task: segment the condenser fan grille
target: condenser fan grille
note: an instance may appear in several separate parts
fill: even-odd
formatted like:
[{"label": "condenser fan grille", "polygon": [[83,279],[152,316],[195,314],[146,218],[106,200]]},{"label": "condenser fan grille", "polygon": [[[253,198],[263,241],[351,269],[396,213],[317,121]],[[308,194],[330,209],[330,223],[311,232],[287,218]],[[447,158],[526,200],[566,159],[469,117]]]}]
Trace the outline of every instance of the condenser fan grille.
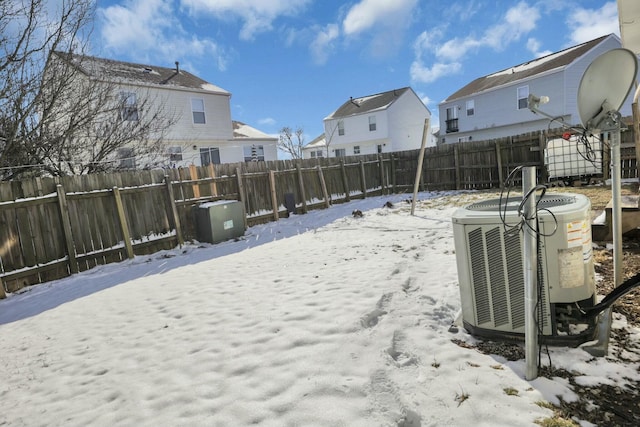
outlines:
[{"label": "condenser fan grille", "polygon": [[[496,199],[492,199],[479,202],[468,205],[466,209],[474,211],[496,212],[501,211],[516,211],[520,205],[522,198],[520,197],[509,197],[511,198]],[[569,205],[576,202],[575,197],[563,195],[545,195],[540,199],[538,196],[537,204],[538,208],[546,209],[560,206]]]}]

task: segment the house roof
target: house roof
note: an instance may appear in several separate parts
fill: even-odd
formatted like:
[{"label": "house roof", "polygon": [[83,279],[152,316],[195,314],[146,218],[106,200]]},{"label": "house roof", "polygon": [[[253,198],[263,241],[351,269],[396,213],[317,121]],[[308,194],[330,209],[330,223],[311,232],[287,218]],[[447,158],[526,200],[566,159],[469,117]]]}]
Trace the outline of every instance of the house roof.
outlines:
[{"label": "house roof", "polygon": [[103,80],[136,85],[171,86],[178,88],[193,89],[227,95],[231,95],[229,92],[202,79],[180,68],[177,61],[175,67],[170,68],[144,64],[139,64],[56,51],[53,53],[60,58],[74,65],[83,73],[91,77]]},{"label": "house roof", "polygon": [[549,71],[566,67],[607,38],[617,36],[610,34],[542,57],[478,78],[460,89],[443,101],[446,102],[461,98],[530,77]]},{"label": "house roof", "polygon": [[244,123],[237,121],[233,121],[233,135],[234,139],[270,139],[277,140],[277,138],[264,133]]},{"label": "house roof", "polygon": [[326,143],[325,134],[323,133],[319,135],[319,136],[315,138],[303,147],[303,149],[309,149],[321,147],[326,147]]},{"label": "house roof", "polygon": [[351,98],[342,105],[324,120],[350,116],[387,108],[392,104],[403,94],[409,90],[412,90],[408,87],[402,88],[358,98]]}]

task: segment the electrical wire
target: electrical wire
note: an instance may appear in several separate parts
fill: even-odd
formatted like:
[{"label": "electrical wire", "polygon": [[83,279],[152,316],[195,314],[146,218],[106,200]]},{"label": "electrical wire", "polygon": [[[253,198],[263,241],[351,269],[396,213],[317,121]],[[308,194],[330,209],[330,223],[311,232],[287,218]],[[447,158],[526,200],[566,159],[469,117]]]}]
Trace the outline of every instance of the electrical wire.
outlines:
[{"label": "electrical wire", "polygon": [[[539,257],[539,249],[542,243],[542,238],[550,237],[557,232],[559,227],[557,218],[549,209],[540,206],[548,188],[545,185],[539,184],[530,189],[523,195],[518,207],[517,211],[520,221],[515,225],[508,224],[506,219],[510,193],[515,174],[522,170],[523,166],[518,166],[510,172],[500,193],[499,206],[500,219],[507,235],[512,235],[517,229],[517,233],[526,231],[535,233],[536,241],[536,246],[535,251],[537,260]],[[543,272],[541,263],[537,262],[536,288],[537,300],[533,312],[535,327],[538,334],[538,343],[544,334],[544,320],[543,290],[544,283],[543,278]],[[552,218],[553,228],[550,232],[546,233],[541,232],[540,212],[546,212]],[[535,208],[530,218],[525,215],[524,208],[531,197],[536,197]],[[542,345],[538,344],[537,367],[541,369],[542,351]],[[545,349],[549,363],[550,370],[552,366],[551,357],[547,343],[545,343]],[[529,220],[535,220],[535,228],[529,225]],[[503,195],[506,188],[506,200],[503,204]],[[536,195],[540,192],[539,196]]]}]

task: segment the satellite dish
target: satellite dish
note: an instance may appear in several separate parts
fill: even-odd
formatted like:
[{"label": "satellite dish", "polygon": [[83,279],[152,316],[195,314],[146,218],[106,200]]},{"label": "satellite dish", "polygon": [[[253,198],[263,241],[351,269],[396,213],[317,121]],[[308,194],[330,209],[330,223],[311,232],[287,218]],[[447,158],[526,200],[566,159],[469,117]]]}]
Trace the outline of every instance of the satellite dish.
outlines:
[{"label": "satellite dish", "polygon": [[579,116],[583,126],[588,129],[597,128],[605,117],[611,112],[618,112],[628,95],[635,81],[637,73],[637,60],[635,54],[628,49],[618,48],[606,52],[595,59],[587,68],[581,80],[578,90],[577,100]]}]

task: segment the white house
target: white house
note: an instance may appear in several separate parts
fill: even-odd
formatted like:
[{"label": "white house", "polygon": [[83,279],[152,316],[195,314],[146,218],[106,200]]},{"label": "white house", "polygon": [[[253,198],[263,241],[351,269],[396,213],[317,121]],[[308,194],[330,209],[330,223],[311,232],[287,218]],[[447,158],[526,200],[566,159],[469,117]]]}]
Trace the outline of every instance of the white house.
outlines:
[{"label": "white house", "polygon": [[[138,120],[138,102],[142,96],[154,103],[161,104],[165,111],[169,111],[175,116],[175,122],[168,130],[163,140],[165,152],[163,166],[175,167],[262,160],[277,160],[277,139],[259,131],[243,123],[232,121],[230,107],[231,93],[196,76],[180,68],[178,62],[171,68],[131,63],[87,56],[72,55],[56,52],[58,56],[80,68],[82,74],[94,79],[115,85],[117,93],[113,95],[126,100],[127,113],[123,116],[125,120]],[[122,156],[135,154],[135,146],[127,150],[122,150]]]},{"label": "white house", "polygon": [[[549,102],[541,106],[541,110],[554,117],[561,117],[567,124],[580,125],[577,102],[577,92],[582,76],[589,65],[596,57],[610,50],[622,47],[620,39],[614,33],[596,39],[477,79],[458,90],[439,104],[440,136],[438,143],[453,143],[474,140],[484,140],[512,136],[549,128],[549,119],[545,117],[531,112],[528,105],[528,95],[549,96]],[[631,115],[630,99],[628,99],[620,110],[623,116]],[[553,127],[561,127],[557,122]]]},{"label": "white house", "polygon": [[311,141],[303,147],[303,158],[317,158],[326,157],[327,154],[326,149],[326,143],[325,134],[323,133]]},{"label": "white house", "polygon": [[425,120],[431,116],[430,112],[413,90],[409,87],[357,98],[351,98],[323,120],[325,133],[303,148],[303,158],[317,157],[323,145],[324,149],[322,155],[328,157],[340,157],[354,155],[411,150],[420,148],[422,140]]}]

